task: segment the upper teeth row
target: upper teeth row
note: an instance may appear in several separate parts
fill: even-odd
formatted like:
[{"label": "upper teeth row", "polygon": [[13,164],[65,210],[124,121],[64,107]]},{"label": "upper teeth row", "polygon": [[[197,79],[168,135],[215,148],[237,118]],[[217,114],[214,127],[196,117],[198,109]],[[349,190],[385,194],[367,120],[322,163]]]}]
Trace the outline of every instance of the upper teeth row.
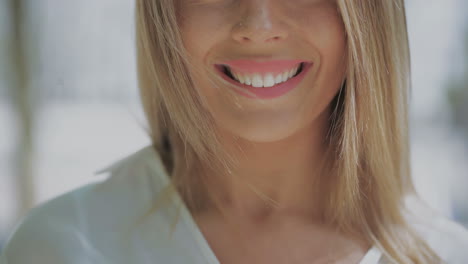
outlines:
[{"label": "upper teeth row", "polygon": [[294,68],[284,72],[276,75],[276,76],[272,73],[266,73],[262,75],[258,73],[250,74],[245,74],[237,72],[235,70],[228,68],[231,72],[232,76],[238,81],[243,84],[250,85],[254,87],[271,87],[275,85],[280,83],[285,82],[294,76],[295,76],[299,69],[300,65],[299,65]]}]

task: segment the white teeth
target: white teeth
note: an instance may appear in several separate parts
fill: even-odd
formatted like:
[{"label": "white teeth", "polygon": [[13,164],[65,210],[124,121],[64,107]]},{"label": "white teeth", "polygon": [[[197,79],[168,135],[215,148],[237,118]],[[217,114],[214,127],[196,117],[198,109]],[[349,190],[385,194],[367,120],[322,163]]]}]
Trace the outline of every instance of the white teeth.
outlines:
[{"label": "white teeth", "polygon": [[244,76],[245,78],[245,84],[248,85],[252,85],[252,78],[249,76]]},{"label": "white teeth", "polygon": [[234,73],[231,74],[235,77],[236,80],[240,80],[239,75],[240,74]]},{"label": "white teeth", "polygon": [[275,80],[272,74],[268,74],[264,77],[263,82],[263,87],[271,87],[275,85]]},{"label": "white teeth", "polygon": [[236,76],[238,81],[242,83],[243,84],[245,84],[245,79],[244,75],[240,74],[237,74]]},{"label": "white teeth", "polygon": [[257,88],[264,87],[271,87],[276,85],[287,81],[291,78],[296,75],[299,69],[300,65],[299,65],[294,68],[284,72],[276,75],[276,76],[272,73],[258,74],[260,73],[249,74],[245,73],[235,72],[230,69],[229,70],[234,78],[239,82],[243,84],[250,85]]},{"label": "white teeth", "polygon": [[294,74],[295,70],[294,72],[294,69],[293,69],[289,71],[288,78],[291,78]]},{"label": "white teeth", "polygon": [[289,72],[284,72],[282,75],[282,82],[283,82],[287,81],[289,76]]},{"label": "white teeth", "polygon": [[282,74],[278,74],[275,78],[275,84],[277,84],[283,82]]},{"label": "white teeth", "polygon": [[263,79],[261,75],[259,74],[254,74],[252,80],[252,84],[250,84],[254,87],[263,87]]}]

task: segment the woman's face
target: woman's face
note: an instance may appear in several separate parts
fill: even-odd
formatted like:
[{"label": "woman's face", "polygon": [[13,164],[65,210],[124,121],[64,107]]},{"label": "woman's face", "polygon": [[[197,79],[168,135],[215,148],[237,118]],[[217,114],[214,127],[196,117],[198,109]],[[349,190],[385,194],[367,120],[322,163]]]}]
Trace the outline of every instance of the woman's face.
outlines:
[{"label": "woman's face", "polygon": [[[328,116],[330,102],[340,89],[345,70],[345,31],[334,0],[176,0],[177,15],[184,45],[190,56],[190,69],[195,87],[201,96],[205,107],[213,116],[218,126],[229,133],[254,142],[270,142],[284,139],[305,128],[325,129],[326,118],[317,118]],[[225,80],[233,85],[228,85],[220,80]],[[210,78],[214,73],[215,79]]]}]

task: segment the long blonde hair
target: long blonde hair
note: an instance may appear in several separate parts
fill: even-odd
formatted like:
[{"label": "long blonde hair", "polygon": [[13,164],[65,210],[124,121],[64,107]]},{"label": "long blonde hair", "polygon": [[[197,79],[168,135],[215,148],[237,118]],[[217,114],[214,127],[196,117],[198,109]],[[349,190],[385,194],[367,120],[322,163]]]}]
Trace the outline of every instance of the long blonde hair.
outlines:
[{"label": "long blonde hair", "polygon": [[[345,26],[347,38],[347,70],[345,83],[332,102],[333,108],[329,132],[329,174],[319,182],[328,196],[323,197],[322,210],[324,220],[345,232],[361,232],[369,242],[380,247],[389,261],[399,263],[440,263],[440,259],[417,234],[405,219],[402,212],[406,195],[415,193],[410,173],[408,123],[408,101],[410,85],[410,63],[404,0],[337,0],[337,5]],[[193,85],[188,69],[189,65],[177,24],[176,8],[173,0],[137,0],[136,16],[139,84],[141,97],[149,125],[149,130],[155,150],[160,154],[174,186],[191,209],[197,209],[200,192],[210,196],[209,191],[203,188],[203,178],[194,179],[194,171],[200,168],[200,164],[209,164],[214,171],[229,172],[235,165],[235,160],[223,150],[212,118],[202,106],[202,100]]]}]

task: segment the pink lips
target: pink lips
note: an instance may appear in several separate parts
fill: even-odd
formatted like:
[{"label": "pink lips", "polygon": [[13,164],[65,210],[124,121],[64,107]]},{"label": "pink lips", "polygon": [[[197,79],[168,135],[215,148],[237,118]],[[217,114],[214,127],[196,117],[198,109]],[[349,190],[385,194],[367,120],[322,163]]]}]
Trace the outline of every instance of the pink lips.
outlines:
[{"label": "pink lips", "polygon": [[[300,60],[279,60],[263,62],[259,62],[250,60],[237,60],[233,61],[227,61],[214,66],[223,79],[243,89],[234,89],[234,91],[249,98],[266,99],[270,99],[282,96],[298,86],[312,67],[313,63]],[[269,73],[279,74],[296,66],[302,62],[302,69],[300,73],[286,81],[275,85],[271,87],[254,87],[250,85],[243,84],[231,78],[225,74],[223,65],[226,65],[238,72],[247,73],[247,74],[258,73],[260,74]],[[242,91],[245,89],[246,92]]]}]

